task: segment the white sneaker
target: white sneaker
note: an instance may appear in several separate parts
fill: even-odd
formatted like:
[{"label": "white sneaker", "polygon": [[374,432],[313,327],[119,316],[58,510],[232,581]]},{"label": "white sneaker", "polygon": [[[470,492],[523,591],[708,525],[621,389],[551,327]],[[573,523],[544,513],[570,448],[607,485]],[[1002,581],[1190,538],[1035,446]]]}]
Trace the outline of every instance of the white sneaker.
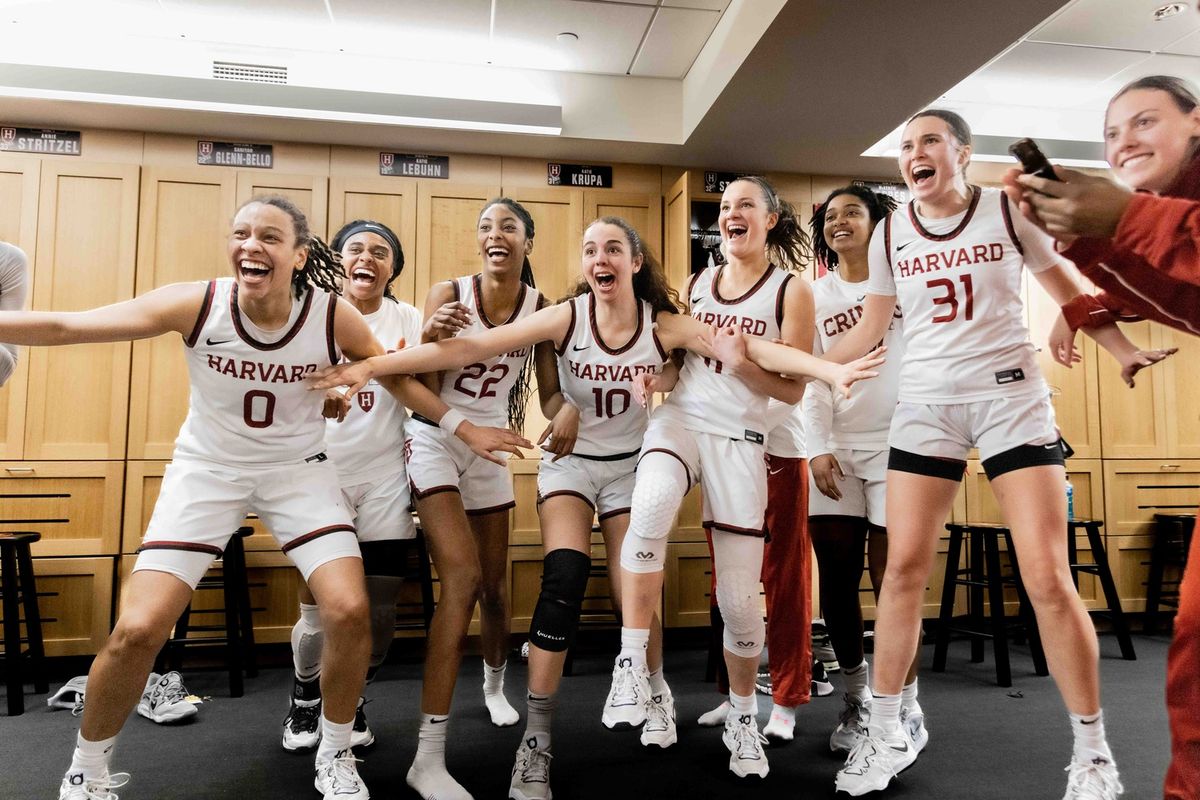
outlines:
[{"label": "white sneaker", "polygon": [[508,798],[512,800],[551,800],[552,794],[549,778],[551,755],[547,738],[544,734],[534,734],[523,740],[517,751],[512,773]]},{"label": "white sneaker", "polygon": [[283,723],[282,744],[284,749],[292,752],[313,750],[319,744],[321,733],[320,725],[321,699],[318,680],[314,679],[310,681],[302,681],[294,680],[288,713]]},{"label": "white sneaker", "polygon": [[314,786],[323,796],[323,800],[369,800],[369,793],[357,771],[357,760],[350,749],[338,751],[334,759],[317,759]]},{"label": "white sneaker", "polygon": [[189,693],[183,685],[180,674],[174,670],[160,676],[156,673],[151,673],[140,701],[137,707],[138,714],[160,724],[175,722],[195,715],[198,711],[197,706],[186,699]]},{"label": "white sneaker", "polygon": [[619,658],[613,669],[611,686],[607,697],[602,715],[602,722],[608,729],[638,727],[646,721],[645,705],[650,694],[648,669],[644,663],[634,668],[632,658]]},{"label": "white sneaker", "polygon": [[767,740],[759,732],[754,714],[748,714],[732,715],[726,720],[722,740],[730,753],[729,769],[738,777],[747,777],[753,775],[764,779],[769,774],[769,766],[763,746]]},{"label": "white sneaker", "polygon": [[811,690],[811,696],[816,697],[823,697],[834,693],[834,686],[829,680],[825,669],[821,661],[814,659],[812,667]]},{"label": "white sneaker", "polygon": [[823,619],[813,620],[811,627],[811,647],[814,658],[820,661],[828,674],[840,671],[840,666],[835,652],[832,647],[828,630]]},{"label": "white sneaker", "polygon": [[918,754],[924,750],[929,740],[929,733],[924,724],[925,714],[921,711],[911,712],[907,709],[902,708],[900,717],[902,726],[904,727]]},{"label": "white sneaker", "polygon": [[1123,793],[1124,788],[1120,781],[1116,765],[1110,761],[1102,758],[1097,758],[1087,763],[1072,762],[1066,769],[1069,774],[1067,788],[1062,800],[1113,800]]},{"label": "white sneaker", "polygon": [[870,731],[860,739],[836,777],[836,790],[854,796],[858,796],[885,789],[894,777],[916,761],[917,753],[902,725],[897,734],[892,736],[872,735]]},{"label": "white sneaker", "polygon": [[650,697],[645,707],[646,711],[646,717],[640,738],[641,745],[648,747],[654,745],[664,749],[676,743],[677,737],[674,700],[672,694],[668,691]]},{"label": "white sneaker", "polygon": [[839,717],[839,723],[830,737],[829,746],[832,751],[850,753],[862,738],[866,736],[866,727],[869,716],[869,701],[859,696],[846,693],[844,697],[845,705]]},{"label": "white sneaker", "polygon": [[48,708],[70,710],[74,716],[79,716],[82,711],[87,681],[87,675],[73,677],[46,699]]},{"label": "white sneaker", "polygon": [[374,744],[375,737],[367,722],[364,709],[366,700],[360,696],[357,706],[352,729],[350,742],[351,748],[367,748]]},{"label": "white sneaker", "polygon": [[65,775],[60,786],[59,800],[119,800],[118,795],[110,791],[115,788],[120,788],[129,782],[131,776],[127,773],[106,773],[102,778],[94,780],[85,780],[82,773]]}]

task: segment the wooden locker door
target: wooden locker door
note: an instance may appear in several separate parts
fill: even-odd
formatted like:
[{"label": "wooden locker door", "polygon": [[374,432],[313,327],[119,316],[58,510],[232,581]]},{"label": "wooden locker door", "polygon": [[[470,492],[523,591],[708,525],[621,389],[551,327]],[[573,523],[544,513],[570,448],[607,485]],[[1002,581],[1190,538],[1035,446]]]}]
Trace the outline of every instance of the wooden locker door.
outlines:
[{"label": "wooden locker door", "polygon": [[682,295],[686,292],[690,273],[690,226],[691,222],[689,174],[686,170],[667,192],[664,202],[665,211],[664,220],[663,261],[669,283]]},{"label": "wooden locker door", "polygon": [[257,196],[277,194],[286,197],[296,204],[307,217],[312,233],[323,237],[327,229],[328,189],[328,178],[324,176],[277,174],[268,171],[240,170],[237,174],[237,204],[242,204]]},{"label": "wooden locker door", "polygon": [[[32,295],[33,267],[36,245],[40,160],[30,157],[14,157],[0,156],[0,240],[15,244],[24,250],[30,261],[29,294]],[[18,459],[24,456],[24,423],[26,408],[29,357],[27,348],[22,348],[16,370],[9,380],[0,390],[0,459]]]},{"label": "wooden locker door", "polygon": [[[381,222],[393,230],[399,238],[405,258],[405,268],[392,286],[396,298],[421,308],[424,298],[416,298],[415,258],[416,242],[416,180],[378,177],[334,178],[330,179],[329,200],[329,241],[345,223],[359,218]],[[395,343],[383,343],[391,347]]]},{"label": "wooden locker door", "polygon": [[[1128,388],[1120,377],[1120,371],[1116,361],[1106,355],[1099,359],[1099,388],[1101,435],[1103,439],[1103,454],[1105,458],[1161,458],[1167,455],[1166,376],[1167,364],[1139,373],[1135,388]],[[1140,348],[1149,349],[1161,347],[1162,327],[1148,321],[1135,324],[1121,326],[1126,335]]]},{"label": "wooden locker door", "polygon": [[[1161,370],[1164,387],[1168,447],[1167,456],[1171,458],[1200,458],[1200,406],[1196,403],[1200,395],[1200,372],[1195,365],[1200,364],[1200,341],[1195,336],[1163,327],[1161,347],[1179,347],[1179,352],[1151,370]],[[1138,378],[1139,383],[1147,377],[1144,371]]]},{"label": "wooden locker door", "polygon": [[590,190],[584,192],[584,212],[583,225],[587,225],[595,219],[605,216],[618,216],[628,221],[637,231],[645,246],[658,258],[662,258],[662,198],[656,195],[636,193],[624,193]]},{"label": "wooden locker door", "polygon": [[[235,208],[236,177],[232,171],[196,167],[192,168],[147,168],[142,177],[136,284],[136,295],[171,283],[207,280],[232,274],[227,255],[230,224]],[[170,459],[173,452],[173,444],[188,409],[189,384],[182,337],[170,335],[137,342],[133,345],[128,444],[128,459]]]},{"label": "wooden locker door", "polygon": [[[34,310],[78,311],[129,299],[133,296],[136,246],[139,166],[47,161],[42,164],[36,261],[38,266],[33,285]],[[125,453],[131,344],[126,342],[36,349],[30,355],[29,381],[24,458],[30,459],[122,459]]]},{"label": "wooden locker door", "polygon": [[425,300],[431,286],[438,282],[464,275],[474,274],[480,270],[481,260],[475,234],[478,218],[486,201],[500,195],[500,186],[463,185],[421,181],[418,185],[415,288],[418,308],[423,310]]}]

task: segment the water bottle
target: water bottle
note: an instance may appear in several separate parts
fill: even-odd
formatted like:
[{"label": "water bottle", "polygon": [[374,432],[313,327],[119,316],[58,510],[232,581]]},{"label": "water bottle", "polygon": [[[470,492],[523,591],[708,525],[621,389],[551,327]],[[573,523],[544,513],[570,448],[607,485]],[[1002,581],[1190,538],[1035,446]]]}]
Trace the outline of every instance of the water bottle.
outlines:
[{"label": "water bottle", "polygon": [[1074,520],[1074,493],[1073,486],[1068,479],[1066,484],[1067,520]]}]

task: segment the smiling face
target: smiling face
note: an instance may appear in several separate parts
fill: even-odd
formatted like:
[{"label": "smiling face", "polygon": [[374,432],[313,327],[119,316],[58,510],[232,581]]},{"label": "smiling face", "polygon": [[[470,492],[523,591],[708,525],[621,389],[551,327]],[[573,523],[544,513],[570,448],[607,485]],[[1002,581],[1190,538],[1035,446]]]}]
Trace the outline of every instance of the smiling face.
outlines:
[{"label": "smiling face", "polygon": [[1172,184],[1191,152],[1192,137],[1200,136],[1200,108],[1187,112],[1183,111],[1168,92],[1158,89],[1135,89],[1122,94],[1111,102],[1106,114],[1105,131],[1106,158],[1118,176],[1133,188],[1162,193]]},{"label": "smiling face", "polygon": [[933,199],[953,191],[961,190],[965,184],[963,171],[970,159],[971,147],[958,141],[947,122],[936,116],[922,116],[913,120],[906,126],[902,135],[899,160],[900,173],[917,202]]},{"label": "smiling face", "polygon": [[394,256],[388,241],[378,234],[368,231],[361,231],[348,238],[343,244],[341,252],[342,265],[348,278],[346,285],[347,294],[356,300],[365,301],[377,300],[382,297],[392,274]]},{"label": "smiling face", "polygon": [[632,247],[626,232],[618,225],[597,221],[585,231],[582,250],[582,274],[594,294],[601,299],[609,299],[626,289],[632,293],[633,276],[643,267],[643,256],[632,254]]},{"label": "smiling face", "polygon": [[515,212],[507,205],[497,203],[486,208],[479,218],[477,229],[477,241],[487,271],[497,274],[507,274],[515,270],[519,274],[525,257],[532,251],[532,241],[527,238],[525,225]]},{"label": "smiling face", "polygon": [[727,187],[721,198],[718,222],[727,257],[734,261],[764,255],[768,231],[778,222],[779,214],[770,211],[763,189],[756,182],[745,180],[736,180]]},{"label": "smiling face", "polygon": [[843,260],[850,253],[865,251],[869,245],[872,229],[869,211],[863,200],[852,194],[840,194],[831,199],[826,207],[823,234],[826,244]]},{"label": "smiling face", "polygon": [[275,296],[290,296],[293,273],[304,265],[309,248],[296,246],[295,227],[290,215],[276,206],[256,202],[248,204],[238,211],[234,221],[228,247],[230,261],[234,274],[238,281],[240,297],[259,300]]}]

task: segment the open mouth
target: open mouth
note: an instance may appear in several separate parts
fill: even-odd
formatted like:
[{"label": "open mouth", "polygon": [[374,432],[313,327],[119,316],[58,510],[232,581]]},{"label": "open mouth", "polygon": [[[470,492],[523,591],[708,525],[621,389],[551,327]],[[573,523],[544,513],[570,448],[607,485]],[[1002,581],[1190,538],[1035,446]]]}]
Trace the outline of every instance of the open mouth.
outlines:
[{"label": "open mouth", "polygon": [[241,277],[253,281],[260,281],[265,279],[271,272],[271,268],[261,262],[244,259],[239,262],[239,273]]},{"label": "open mouth", "polygon": [[1153,154],[1151,153],[1140,153],[1128,157],[1122,160],[1119,165],[1121,169],[1138,166],[1151,158]]},{"label": "open mouth", "polygon": [[497,246],[488,247],[485,252],[489,260],[497,261],[507,259],[510,251],[506,248]]},{"label": "open mouth", "polygon": [[840,230],[833,233],[832,237],[832,241],[843,241],[852,238],[852,232],[847,230]]},{"label": "open mouth", "polygon": [[613,273],[595,273],[594,278],[598,287],[607,289],[615,285],[616,277]]},{"label": "open mouth", "polygon": [[367,285],[372,285],[376,283],[377,277],[373,271],[363,268],[357,268],[353,270],[351,278],[356,283]]},{"label": "open mouth", "polygon": [[746,235],[748,228],[744,223],[728,223],[726,226],[726,230],[729,240],[732,241],[740,238]]},{"label": "open mouth", "polygon": [[915,186],[920,186],[933,179],[936,173],[935,169],[929,166],[923,165],[912,168],[912,173],[913,181]]}]

